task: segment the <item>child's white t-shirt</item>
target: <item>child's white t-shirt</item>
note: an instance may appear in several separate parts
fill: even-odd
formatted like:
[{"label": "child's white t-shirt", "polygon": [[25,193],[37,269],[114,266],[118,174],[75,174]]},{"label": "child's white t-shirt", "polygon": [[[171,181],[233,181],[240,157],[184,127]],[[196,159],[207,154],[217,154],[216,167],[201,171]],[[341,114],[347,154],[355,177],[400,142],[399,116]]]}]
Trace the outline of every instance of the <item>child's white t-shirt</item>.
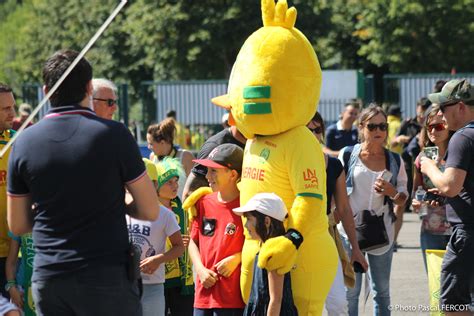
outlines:
[{"label": "child's white t-shirt", "polygon": [[[158,219],[152,222],[148,221],[139,220],[132,218],[127,215],[127,223],[129,231],[132,237],[133,243],[139,247],[140,251],[140,260],[165,252],[165,244],[168,237],[180,230],[175,214],[170,210],[163,206],[160,206],[160,213]],[[141,275],[144,284],[159,284],[165,282],[165,265],[163,262],[153,274],[148,274],[142,273]]]}]

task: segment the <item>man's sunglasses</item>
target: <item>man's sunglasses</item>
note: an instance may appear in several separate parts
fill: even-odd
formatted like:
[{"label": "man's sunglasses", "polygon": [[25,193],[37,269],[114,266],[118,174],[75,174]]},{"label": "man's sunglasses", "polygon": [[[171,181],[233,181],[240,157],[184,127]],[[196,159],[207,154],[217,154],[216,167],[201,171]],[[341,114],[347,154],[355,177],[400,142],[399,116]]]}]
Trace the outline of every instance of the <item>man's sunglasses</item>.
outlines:
[{"label": "man's sunglasses", "polygon": [[461,101],[451,101],[453,102],[449,102],[442,104],[440,104],[439,109],[442,113],[445,113],[447,107],[453,106],[458,104]]},{"label": "man's sunglasses", "polygon": [[110,107],[117,104],[117,100],[115,99],[108,99],[96,98],[92,98],[95,100],[107,102],[108,106]]},{"label": "man's sunglasses", "polygon": [[321,134],[322,132],[322,127],[319,126],[315,128],[310,128],[308,127],[309,130],[314,134]]},{"label": "man's sunglasses", "polygon": [[380,131],[387,131],[388,127],[388,125],[387,123],[383,123],[377,124],[370,123],[366,125],[369,131],[373,131],[377,128],[379,128]]},{"label": "man's sunglasses", "polygon": [[428,131],[432,132],[434,128],[435,131],[442,131],[446,129],[446,128],[445,124],[441,123],[436,123],[438,124],[434,124],[428,125]]}]

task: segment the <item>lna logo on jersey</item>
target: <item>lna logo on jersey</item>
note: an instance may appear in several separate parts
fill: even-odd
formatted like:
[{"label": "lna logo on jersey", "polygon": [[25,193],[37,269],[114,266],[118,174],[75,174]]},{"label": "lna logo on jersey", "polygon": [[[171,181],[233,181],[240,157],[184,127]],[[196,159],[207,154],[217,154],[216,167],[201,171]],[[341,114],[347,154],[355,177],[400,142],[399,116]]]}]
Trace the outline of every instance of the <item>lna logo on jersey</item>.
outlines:
[{"label": "lna logo on jersey", "polygon": [[233,223],[228,223],[225,228],[225,233],[226,235],[230,235],[231,236],[235,234],[236,230],[236,225]]}]

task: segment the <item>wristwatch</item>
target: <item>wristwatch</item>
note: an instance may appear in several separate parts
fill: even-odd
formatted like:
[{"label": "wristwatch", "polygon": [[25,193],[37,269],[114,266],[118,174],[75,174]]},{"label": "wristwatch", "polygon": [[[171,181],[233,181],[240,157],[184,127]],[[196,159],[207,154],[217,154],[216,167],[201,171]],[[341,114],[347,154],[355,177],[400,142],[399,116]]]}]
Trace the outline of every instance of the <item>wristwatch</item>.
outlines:
[{"label": "wristwatch", "polygon": [[14,281],[9,281],[6,283],[4,288],[6,292],[10,292],[9,291],[11,288],[16,286],[16,281],[12,280]]}]

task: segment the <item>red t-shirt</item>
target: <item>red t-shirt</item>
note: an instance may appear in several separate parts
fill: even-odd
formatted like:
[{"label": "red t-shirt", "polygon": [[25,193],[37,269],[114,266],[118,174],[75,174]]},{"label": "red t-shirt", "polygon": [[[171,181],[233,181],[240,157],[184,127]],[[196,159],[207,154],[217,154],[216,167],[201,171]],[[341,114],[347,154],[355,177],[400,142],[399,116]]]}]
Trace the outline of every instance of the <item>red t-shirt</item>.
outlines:
[{"label": "red t-shirt", "polygon": [[[199,246],[201,261],[205,267],[216,272],[214,265],[223,259],[229,256],[242,251],[244,241],[243,228],[241,217],[234,214],[232,209],[240,206],[239,198],[227,203],[222,203],[217,200],[217,192],[202,197],[196,204],[196,208],[198,213],[197,219],[193,221],[191,234],[191,238]],[[211,308],[244,308],[245,305],[241,297],[240,286],[240,264],[228,278],[221,276],[214,286],[206,290],[197,277],[195,293],[194,307],[206,309]]]}]

